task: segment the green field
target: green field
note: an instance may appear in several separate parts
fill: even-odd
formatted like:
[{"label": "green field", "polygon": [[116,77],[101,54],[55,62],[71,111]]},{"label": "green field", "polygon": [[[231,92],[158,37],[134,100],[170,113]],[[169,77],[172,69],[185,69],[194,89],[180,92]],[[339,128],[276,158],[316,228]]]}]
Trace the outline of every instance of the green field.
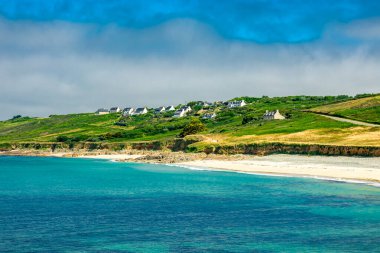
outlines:
[{"label": "green field", "polygon": [[[379,96],[357,99],[346,96],[330,96],[326,97],[308,96],[291,96],[287,97],[276,97],[272,98],[266,97],[257,98],[251,97],[235,98],[244,99],[249,103],[245,107],[229,109],[223,104],[210,108],[203,108],[195,102],[189,103],[194,110],[189,116],[182,118],[172,118],[173,113],[155,114],[151,108],[148,114],[138,116],[124,117],[119,114],[97,115],[93,113],[60,115],[53,115],[47,118],[36,118],[22,117],[0,122],[0,143],[43,142],[68,142],[72,143],[79,142],[136,142],[156,140],[165,140],[177,138],[184,127],[188,125],[193,119],[200,119],[207,129],[197,134],[212,138],[216,136],[233,139],[243,137],[259,136],[266,138],[272,135],[280,135],[287,136],[291,134],[314,130],[324,130],[324,138],[327,133],[335,134],[337,129],[351,129],[356,127],[351,124],[333,120],[305,111],[310,110],[314,111],[320,108],[338,108],[339,104],[356,103],[363,99],[367,101],[378,100]],[[360,119],[365,118],[367,122],[376,122],[379,117],[379,107],[365,107],[344,109],[344,116]],[[279,109],[281,113],[288,118],[284,120],[266,121],[262,120],[263,113],[267,110],[275,110]],[[210,120],[202,120],[202,113],[217,112],[217,118]],[[363,116],[363,111],[370,112]],[[374,131],[371,129],[363,130],[362,131]],[[341,108],[335,112],[342,112]],[[355,113],[357,109],[361,113]],[[375,120],[370,121],[368,117]]]},{"label": "green field", "polygon": [[371,96],[371,97],[356,99],[344,102],[321,106],[312,109],[311,111],[347,118],[353,119],[370,123],[380,124],[380,95]]}]

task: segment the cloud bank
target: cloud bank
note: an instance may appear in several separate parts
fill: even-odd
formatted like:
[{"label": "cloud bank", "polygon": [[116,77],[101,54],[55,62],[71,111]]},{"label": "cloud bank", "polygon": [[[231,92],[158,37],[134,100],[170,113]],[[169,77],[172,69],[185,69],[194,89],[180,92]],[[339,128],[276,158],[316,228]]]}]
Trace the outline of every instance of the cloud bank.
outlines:
[{"label": "cloud bank", "polygon": [[[340,25],[327,30],[322,39],[312,43],[282,44],[264,44],[226,40],[210,26],[190,19],[177,19],[145,29],[123,28],[117,25],[109,25],[101,27],[90,24],[76,24],[59,21],[47,23],[1,20],[0,25],[0,86],[1,90],[0,97],[0,119],[6,119],[16,114],[35,116],[46,116],[50,114],[85,112],[95,111],[98,107],[123,106],[155,106],[181,103],[193,100],[221,100],[243,95],[254,96],[270,95],[275,96],[301,94],[323,95],[330,94],[350,94],[379,91],[380,70],[380,57],[375,43],[357,43],[358,40],[374,41],[378,39],[376,23],[369,27],[369,31],[352,32],[358,24]],[[354,41],[342,46],[339,37]]]}]

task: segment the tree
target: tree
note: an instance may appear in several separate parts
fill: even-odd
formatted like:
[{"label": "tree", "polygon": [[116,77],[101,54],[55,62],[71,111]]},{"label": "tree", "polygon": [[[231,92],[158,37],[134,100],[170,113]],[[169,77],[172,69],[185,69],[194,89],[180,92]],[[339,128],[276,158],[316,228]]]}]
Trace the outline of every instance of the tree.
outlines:
[{"label": "tree", "polygon": [[206,130],[206,128],[204,124],[198,119],[194,119],[184,127],[182,131],[179,135],[180,137],[184,137],[188,135],[195,134]]},{"label": "tree", "polygon": [[23,117],[20,115],[16,115],[12,117],[12,121],[13,120]]},{"label": "tree", "polygon": [[245,115],[242,120],[242,123],[243,125],[253,121],[257,120],[257,118],[255,116],[251,115]]}]

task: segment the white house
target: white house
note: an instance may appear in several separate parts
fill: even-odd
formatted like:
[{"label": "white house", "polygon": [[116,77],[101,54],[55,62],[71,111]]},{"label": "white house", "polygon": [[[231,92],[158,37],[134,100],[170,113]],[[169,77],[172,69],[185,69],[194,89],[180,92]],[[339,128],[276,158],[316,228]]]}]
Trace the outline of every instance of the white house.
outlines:
[{"label": "white house", "polygon": [[122,110],[118,107],[113,107],[111,108],[110,108],[109,112],[112,113],[118,113]]},{"label": "white house", "polygon": [[109,110],[104,108],[101,108],[97,110],[96,113],[98,115],[100,115],[109,114]]},{"label": "white house", "polygon": [[212,119],[216,117],[216,114],[214,113],[208,113],[204,114],[202,118],[205,119]]},{"label": "white house", "polygon": [[155,113],[158,113],[156,114],[161,113],[165,112],[166,108],[162,106],[160,107],[159,107],[155,109]]},{"label": "white house", "polygon": [[232,101],[228,102],[228,108],[242,107],[246,105],[245,101],[243,100],[239,101]]},{"label": "white house", "polygon": [[133,115],[139,115],[146,114],[148,111],[146,107],[142,107],[144,108],[138,108],[134,111]]},{"label": "white house", "polygon": [[175,111],[175,107],[172,105],[171,105],[165,108],[167,109],[164,110],[169,111]]},{"label": "white house", "polygon": [[279,110],[274,111],[270,111],[266,110],[265,114],[263,115],[263,119],[266,120],[282,120],[286,118],[284,116],[280,114]]},{"label": "white house", "polygon": [[183,106],[179,109],[182,110],[186,111],[185,112],[185,113],[193,111],[192,110],[190,106]]},{"label": "white house", "polygon": [[187,112],[181,108],[182,109],[177,110],[174,114],[173,116],[174,118],[178,118],[186,116],[186,114]]},{"label": "white house", "polygon": [[205,108],[212,106],[213,106],[213,103],[207,102],[202,102],[198,105],[200,105]]},{"label": "white house", "polygon": [[126,108],[124,108],[123,111],[123,116],[129,116],[133,115],[134,111],[134,108],[128,107]]},{"label": "white house", "polygon": [[216,101],[211,104],[214,106],[218,106],[223,104],[225,102],[221,101]]}]

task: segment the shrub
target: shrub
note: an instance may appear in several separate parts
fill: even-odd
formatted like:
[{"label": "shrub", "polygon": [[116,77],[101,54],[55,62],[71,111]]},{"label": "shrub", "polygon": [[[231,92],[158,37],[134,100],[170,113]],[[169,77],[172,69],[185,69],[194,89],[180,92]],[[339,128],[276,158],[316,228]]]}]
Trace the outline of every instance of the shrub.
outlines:
[{"label": "shrub", "polygon": [[57,142],[65,142],[69,140],[69,137],[65,136],[58,136],[56,139]]},{"label": "shrub", "polygon": [[285,113],[285,118],[287,119],[291,119],[292,118],[292,114],[288,112]]},{"label": "shrub", "polygon": [[20,115],[16,115],[12,117],[12,121],[13,120],[23,117]]},{"label": "shrub", "polygon": [[198,119],[193,119],[190,123],[185,126],[182,131],[179,135],[180,137],[184,137],[188,135],[195,134],[206,130],[206,128],[204,124]]},{"label": "shrub", "polygon": [[65,143],[74,142],[79,142],[87,139],[89,137],[81,135],[77,136],[70,137],[62,135],[61,136],[57,136],[56,141],[59,142],[67,142]]},{"label": "shrub", "polygon": [[255,116],[251,115],[247,115],[243,117],[242,122],[243,125],[253,121],[257,120],[257,118]]},{"label": "shrub", "polygon": [[364,98],[373,96],[376,94],[371,94],[366,93],[362,94],[358,94],[353,98],[357,98],[355,99],[360,98]]},{"label": "shrub", "polygon": [[120,121],[118,122],[116,122],[115,125],[120,126],[126,126],[128,125],[124,122]]}]

